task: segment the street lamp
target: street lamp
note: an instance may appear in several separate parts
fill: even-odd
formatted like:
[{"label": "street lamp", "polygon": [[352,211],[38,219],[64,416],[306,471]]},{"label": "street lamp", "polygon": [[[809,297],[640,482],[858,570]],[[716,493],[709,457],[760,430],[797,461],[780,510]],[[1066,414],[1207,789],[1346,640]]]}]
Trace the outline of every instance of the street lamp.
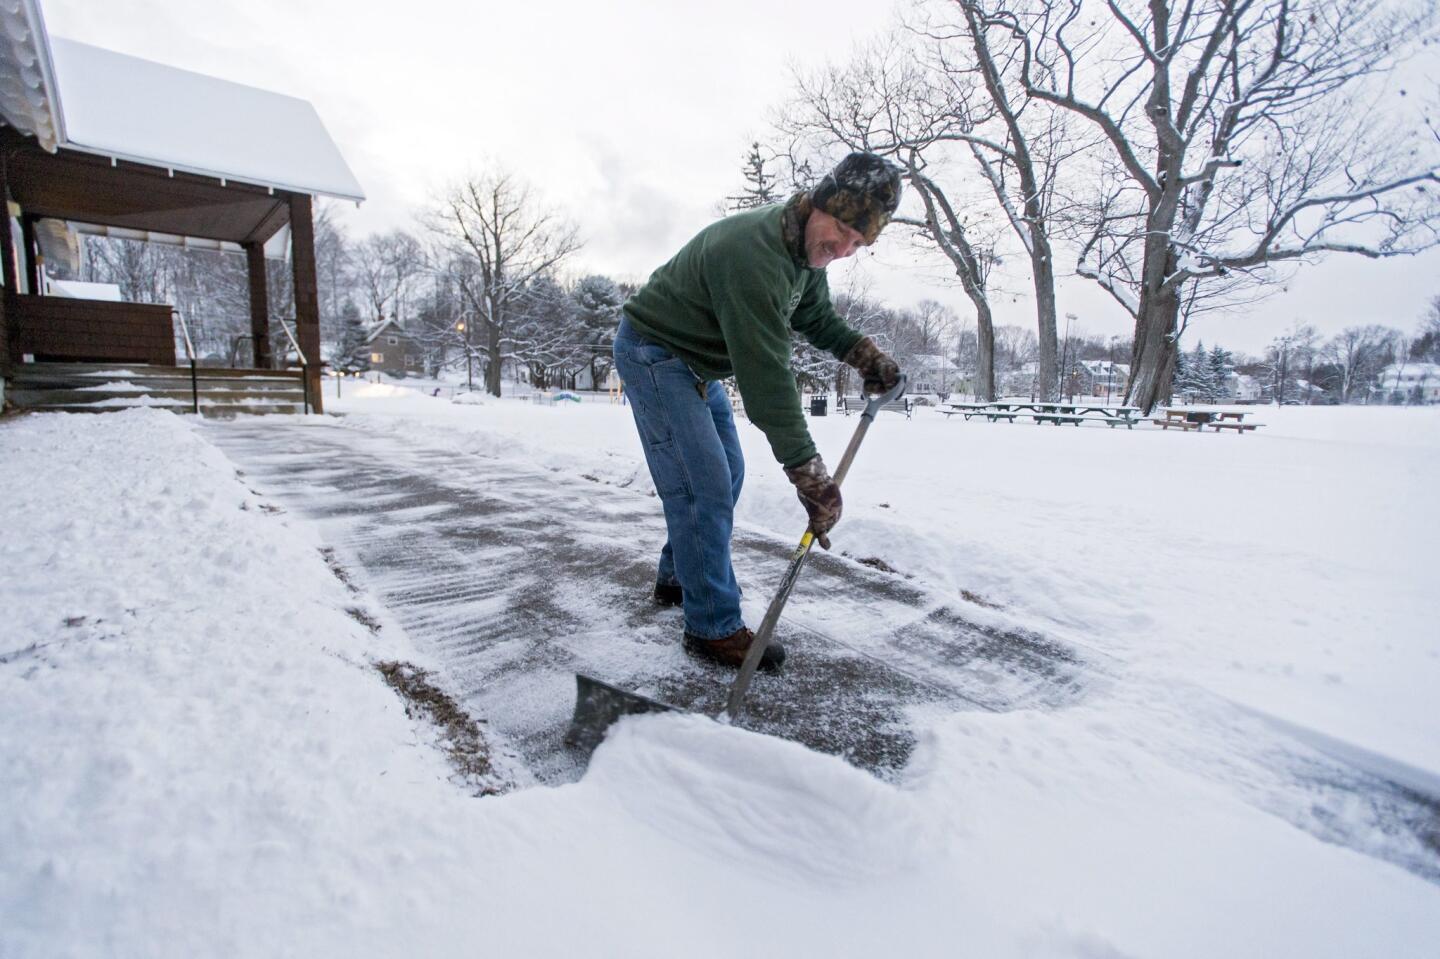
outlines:
[{"label": "street lamp", "polygon": [[[1069,350],[1071,323],[1078,317],[1073,313],[1067,313],[1064,345],[1062,349],[1062,356],[1059,387],[1060,399],[1064,399],[1066,391],[1066,382],[1069,371]],[[1073,391],[1070,399],[1073,403]]]},{"label": "street lamp", "polygon": [[1117,337],[1112,335],[1109,341],[1108,360],[1108,373],[1106,381],[1106,405],[1110,405],[1115,378],[1115,356]]},{"label": "street lamp", "polygon": [[467,370],[467,390],[473,392],[473,374],[472,355],[470,335],[470,325],[465,322],[466,317],[474,317],[470,311],[463,311],[460,319],[455,326],[456,330],[463,334],[464,349],[466,358]]}]

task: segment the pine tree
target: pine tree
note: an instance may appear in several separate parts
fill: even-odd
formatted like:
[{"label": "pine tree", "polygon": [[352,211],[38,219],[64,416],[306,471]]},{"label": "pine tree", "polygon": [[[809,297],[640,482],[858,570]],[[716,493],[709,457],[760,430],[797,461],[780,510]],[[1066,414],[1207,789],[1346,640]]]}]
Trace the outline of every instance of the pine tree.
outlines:
[{"label": "pine tree", "polygon": [[580,342],[582,338],[575,303],[570,294],[551,276],[542,274],[527,285],[519,304],[517,319],[512,335],[512,352],[529,370],[531,384],[540,390],[555,385],[549,380],[552,369],[573,369],[589,360],[588,352]]},{"label": "pine tree", "polygon": [[581,342],[591,350],[588,365],[591,372],[592,386],[597,388],[613,364],[611,352],[625,297],[618,285],[611,278],[601,275],[583,277],[576,285],[571,295],[576,307]]},{"label": "pine tree", "polygon": [[1220,401],[1230,398],[1229,379],[1234,370],[1234,364],[1233,353],[1217,345],[1210,352],[1207,360],[1212,388],[1210,400],[1215,401]]},{"label": "pine tree", "polygon": [[1203,346],[1203,342],[1198,342],[1194,350],[1187,353],[1177,350],[1173,389],[1185,402],[1208,401],[1212,393],[1212,388],[1207,354]]},{"label": "pine tree", "polygon": [[1187,356],[1183,351],[1176,350],[1171,388],[1173,402],[1177,399],[1182,402],[1186,399],[1190,384],[1190,374]]},{"label": "pine tree", "polygon": [[340,337],[335,350],[334,364],[341,369],[357,370],[368,367],[368,358],[365,347],[367,332],[359,310],[354,302],[347,299],[340,311]]},{"label": "pine tree", "polygon": [[777,202],[780,198],[776,190],[775,177],[765,170],[766,160],[762,157],[759,142],[753,142],[752,147],[745,160],[743,175],[747,183],[740,195],[727,197],[731,212],[746,210]]}]

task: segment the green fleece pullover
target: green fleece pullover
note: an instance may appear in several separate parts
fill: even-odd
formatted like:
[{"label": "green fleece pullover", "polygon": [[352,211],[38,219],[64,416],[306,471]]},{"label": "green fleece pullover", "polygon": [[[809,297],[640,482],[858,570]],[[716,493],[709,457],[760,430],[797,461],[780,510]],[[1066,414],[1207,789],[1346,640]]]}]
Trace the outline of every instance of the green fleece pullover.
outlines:
[{"label": "green fleece pullover", "polygon": [[[789,469],[817,455],[802,412],[795,376],[791,369],[791,329],[841,360],[862,336],[842,321],[831,305],[825,270],[808,268],[803,253],[803,219],[809,208],[799,196],[786,204],[771,205],[732,215],[704,229],[656,272],[622,307],[634,330],[644,339],[668,348],[704,381],[734,376],[749,419],[765,433],[777,461]],[[792,221],[789,230],[781,226],[788,214]]]}]

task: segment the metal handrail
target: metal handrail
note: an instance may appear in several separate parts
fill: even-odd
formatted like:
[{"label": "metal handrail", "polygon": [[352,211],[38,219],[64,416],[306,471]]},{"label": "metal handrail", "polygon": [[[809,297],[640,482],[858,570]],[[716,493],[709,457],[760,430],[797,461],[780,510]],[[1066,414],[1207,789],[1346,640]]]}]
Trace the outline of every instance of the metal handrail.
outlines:
[{"label": "metal handrail", "polygon": [[311,406],[310,397],[310,379],[308,373],[309,363],[289,325],[284,318],[276,316],[301,362],[304,414],[309,415]]},{"label": "metal handrail", "polygon": [[176,308],[172,307],[172,315],[179,321],[189,361],[191,374],[192,400],[192,413],[199,415],[198,398],[198,387],[197,358],[183,313]]},{"label": "metal handrail", "polygon": [[196,355],[187,325],[182,312],[176,308],[171,309],[172,315],[179,321],[186,348],[188,358],[193,363],[196,359]]},{"label": "metal handrail", "polygon": [[309,366],[308,361],[300,347],[290,327],[283,317],[276,317],[286,334],[292,346],[295,350],[303,368]]}]

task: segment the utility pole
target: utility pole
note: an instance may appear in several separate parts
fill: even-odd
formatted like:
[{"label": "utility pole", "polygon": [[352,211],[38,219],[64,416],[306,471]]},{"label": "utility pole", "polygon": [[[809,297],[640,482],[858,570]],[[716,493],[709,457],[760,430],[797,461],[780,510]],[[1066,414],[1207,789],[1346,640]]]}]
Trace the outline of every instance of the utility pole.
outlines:
[{"label": "utility pole", "polygon": [[[1061,367],[1059,389],[1059,395],[1065,396],[1067,382],[1070,378],[1069,373],[1069,352],[1071,329],[1071,323],[1078,317],[1073,313],[1066,313],[1066,325]],[[1074,397],[1072,389],[1070,399],[1073,404]]]}]

